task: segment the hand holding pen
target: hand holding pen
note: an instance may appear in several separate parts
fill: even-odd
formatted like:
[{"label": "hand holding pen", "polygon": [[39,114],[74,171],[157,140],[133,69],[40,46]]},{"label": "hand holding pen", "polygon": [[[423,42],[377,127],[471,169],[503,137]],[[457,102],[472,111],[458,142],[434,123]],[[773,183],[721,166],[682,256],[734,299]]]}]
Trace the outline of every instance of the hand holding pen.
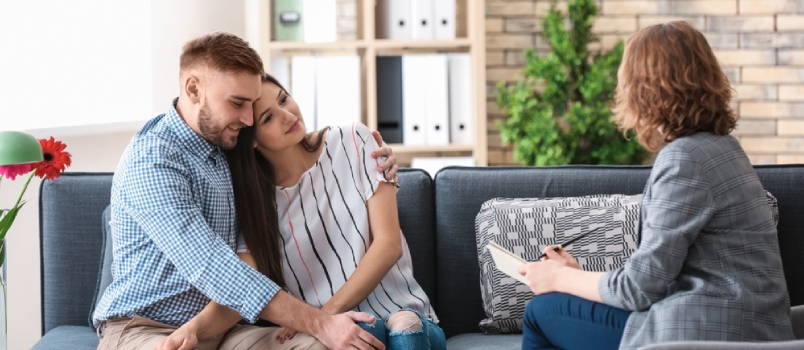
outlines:
[{"label": "hand holding pen", "polygon": [[558,245],[552,246],[548,246],[544,251],[538,258],[540,260],[548,256],[548,248],[553,247],[552,250],[557,253],[578,240],[592,233],[599,231],[602,227],[602,226],[595,229],[587,231],[586,233],[579,235],[568,241],[564,243]]},{"label": "hand holding pen", "polygon": [[[567,246],[592,233],[600,231],[604,227],[600,227],[577,236],[566,242],[559,245],[552,245],[545,248],[544,253],[540,257],[540,262],[535,262],[519,265],[517,268],[517,272],[525,277],[526,283],[533,293],[536,295],[552,292],[567,292],[566,286],[567,276],[572,275],[577,278],[580,274],[588,274],[588,272],[584,272],[572,255],[565,250]],[[596,294],[596,283],[594,289]],[[571,280],[578,281],[576,278]]]}]

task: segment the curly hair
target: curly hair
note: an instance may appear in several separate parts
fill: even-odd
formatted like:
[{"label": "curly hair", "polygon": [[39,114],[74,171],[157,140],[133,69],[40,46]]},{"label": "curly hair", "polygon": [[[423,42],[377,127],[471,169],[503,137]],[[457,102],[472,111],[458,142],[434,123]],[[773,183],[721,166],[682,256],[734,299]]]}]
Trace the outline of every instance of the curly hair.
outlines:
[{"label": "curly hair", "polygon": [[729,105],[733,91],[711,48],[702,34],[686,22],[672,22],[650,26],[638,31],[628,41],[618,73],[618,82],[615,99],[614,120],[623,131],[634,130],[641,145],[654,153],[668,143],[680,137],[703,131],[718,135],[728,135],[736,126],[737,118]]}]

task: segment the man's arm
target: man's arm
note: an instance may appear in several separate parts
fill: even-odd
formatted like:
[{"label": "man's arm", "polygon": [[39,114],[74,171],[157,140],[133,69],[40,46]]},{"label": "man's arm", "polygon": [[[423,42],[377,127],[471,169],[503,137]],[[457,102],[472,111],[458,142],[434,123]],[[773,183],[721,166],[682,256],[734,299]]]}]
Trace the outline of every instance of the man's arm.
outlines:
[{"label": "man's arm", "polygon": [[[156,350],[171,350],[189,348],[194,348],[198,341],[207,340],[224,332],[237,323],[242,318],[237,311],[222,305],[212,300],[201,312],[164,339],[157,345]],[[251,267],[256,269],[256,262],[250,253],[242,253],[237,255]]]},{"label": "man's arm", "polygon": [[[244,318],[250,322],[256,321],[258,314],[280,288],[266,277],[243,263],[217,233],[212,231],[195,199],[202,189],[193,188],[191,171],[166,156],[153,156],[161,150],[157,149],[146,149],[128,159],[128,167],[121,173],[120,185],[115,201],[138,225],[153,242],[156,247],[189,283],[209,298],[238,312]],[[230,220],[228,216],[219,220]]]},{"label": "man's arm", "polygon": [[[283,291],[279,291],[260,314],[260,318],[294,329],[300,330],[314,336],[331,349],[349,349],[355,347],[362,348],[369,345],[378,349],[383,349],[382,343],[356,325],[355,322],[374,322],[373,317],[362,313],[350,313],[338,315],[332,317]],[[228,329],[241,319],[240,315],[234,310],[212,301],[204,310],[157,345],[156,350],[193,349],[199,340],[206,340],[222,333]],[[251,267],[256,268],[256,262],[250,253],[241,253],[237,255]],[[297,316],[301,314],[306,314],[306,316]]]}]

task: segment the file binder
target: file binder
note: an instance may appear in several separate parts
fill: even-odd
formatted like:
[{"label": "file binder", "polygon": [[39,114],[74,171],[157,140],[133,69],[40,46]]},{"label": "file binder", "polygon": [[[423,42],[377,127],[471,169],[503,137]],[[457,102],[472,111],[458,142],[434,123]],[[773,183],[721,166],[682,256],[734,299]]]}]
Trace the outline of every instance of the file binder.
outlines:
[{"label": "file binder", "polygon": [[290,84],[289,92],[298,105],[305,123],[306,128],[309,132],[318,128],[316,121],[316,57],[310,56],[294,56],[291,61]]},{"label": "file binder", "polygon": [[378,130],[386,143],[390,144],[403,142],[403,95],[402,56],[379,56],[376,58],[377,66],[377,114]]},{"label": "file binder", "polygon": [[274,0],[273,15],[273,32],[275,41],[304,41],[304,19],[302,18],[303,12],[303,2],[299,0]]},{"label": "file binder", "polygon": [[426,127],[427,127],[425,134],[427,145],[445,145],[449,144],[449,104],[448,85],[447,56],[442,54],[435,54],[423,56],[425,73],[421,76],[420,80],[423,86],[425,94],[424,98]]},{"label": "file binder", "polygon": [[316,61],[316,121],[318,129],[328,126],[345,126],[361,120],[361,113],[360,56],[317,56]]},{"label": "file binder", "polygon": [[474,130],[473,126],[474,114],[474,103],[472,93],[472,63],[471,56],[467,53],[456,53],[448,55],[449,65],[449,98],[450,120],[450,139],[453,144],[472,144],[474,139]]},{"label": "file binder", "polygon": [[403,140],[405,145],[425,145],[427,142],[425,134],[426,125],[425,115],[426,111],[425,106],[425,86],[427,83],[425,66],[426,62],[426,57],[418,55],[404,55],[402,59],[403,101]]},{"label": "file binder", "polygon": [[455,8],[456,4],[454,0],[434,0],[434,33],[436,40],[451,40],[455,39],[456,33],[456,29],[455,25],[456,19],[456,12]]},{"label": "file binder", "polygon": [[288,57],[281,55],[271,55],[269,66],[268,68],[271,75],[281,83],[286,89],[290,89],[290,70],[289,61]]},{"label": "file binder", "polygon": [[411,6],[411,0],[377,0],[375,11],[376,19],[376,24],[377,38],[383,39],[400,40],[411,40],[411,17],[412,13]]},{"label": "file binder", "polygon": [[434,19],[434,6],[433,1],[453,1],[451,0],[411,0],[411,17],[412,23],[411,40],[433,40],[435,35],[433,23]]}]

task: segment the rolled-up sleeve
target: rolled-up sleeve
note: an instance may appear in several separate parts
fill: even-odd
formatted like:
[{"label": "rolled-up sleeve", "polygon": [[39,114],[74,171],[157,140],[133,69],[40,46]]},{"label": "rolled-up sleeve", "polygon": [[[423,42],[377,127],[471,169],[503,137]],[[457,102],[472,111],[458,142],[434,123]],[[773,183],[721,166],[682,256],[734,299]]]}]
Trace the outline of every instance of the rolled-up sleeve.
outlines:
[{"label": "rolled-up sleeve", "polygon": [[278,285],[240,260],[233,250],[210,227],[198,206],[193,199],[193,190],[189,171],[179,164],[163,158],[156,162],[149,161],[147,157],[139,157],[131,163],[124,180],[126,190],[121,192],[121,203],[126,213],[130,215],[176,269],[190,284],[212,300],[235,310],[246,320],[253,323],[265,306],[280,289]]},{"label": "rolled-up sleeve", "polygon": [[666,297],[668,287],[678,276],[687,255],[688,249],[714,214],[713,197],[701,165],[680,149],[665,149],[657,159],[649,181],[649,192],[645,197],[642,204],[643,216],[641,239],[640,245],[622,268],[607,272],[600,280],[598,288],[602,299],[606,304],[631,311],[642,311],[647,309],[654,303]]}]

